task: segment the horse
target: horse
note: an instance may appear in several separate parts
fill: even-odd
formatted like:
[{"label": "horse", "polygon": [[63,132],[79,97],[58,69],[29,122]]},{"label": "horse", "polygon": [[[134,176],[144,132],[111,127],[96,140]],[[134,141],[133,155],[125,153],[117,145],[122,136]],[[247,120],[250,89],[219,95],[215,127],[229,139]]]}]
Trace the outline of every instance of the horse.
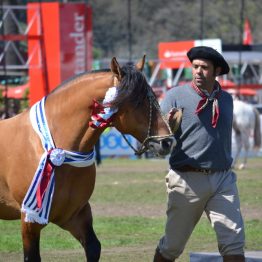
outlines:
[{"label": "horse", "polygon": [[235,168],[239,158],[243,146],[244,148],[244,155],[242,161],[237,168],[242,169],[246,168],[247,164],[248,153],[250,149],[250,138],[252,137],[254,142],[253,146],[254,150],[259,150],[261,143],[261,133],[260,118],[258,110],[254,106],[243,101],[239,100],[235,98],[233,101],[234,110],[233,108],[233,128],[235,139],[236,148],[236,152],[233,160],[232,167]]},{"label": "horse", "polygon": [[170,153],[174,144],[174,138],[167,119],[161,112],[157,100],[142,71],[145,63],[145,56],[136,64],[130,63],[120,66],[115,57],[111,59],[110,69],[87,72],[74,77],[58,86],[45,97],[29,109],[11,118],[0,121],[1,150],[0,155],[0,218],[6,220],[21,219],[21,230],[24,261],[41,261],[39,242],[41,230],[50,222],[69,232],[80,242],[84,249],[86,261],[99,261],[101,250],[101,245],[95,233],[93,226],[93,218],[89,200],[95,187],[96,169],[94,151],[95,144],[106,127],[112,126],[123,134],[129,134],[135,137],[141,144],[141,148],[135,149],[137,154],[141,154],[147,150],[151,150],[160,156],[164,156]]}]

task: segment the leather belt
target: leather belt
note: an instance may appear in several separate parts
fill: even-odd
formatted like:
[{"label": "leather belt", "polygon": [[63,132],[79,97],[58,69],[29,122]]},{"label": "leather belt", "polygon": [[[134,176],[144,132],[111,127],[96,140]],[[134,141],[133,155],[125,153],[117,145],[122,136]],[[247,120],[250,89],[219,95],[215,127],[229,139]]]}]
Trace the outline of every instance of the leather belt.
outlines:
[{"label": "leather belt", "polygon": [[199,172],[205,174],[210,174],[216,172],[216,171],[210,169],[198,168],[197,168],[187,165],[180,167],[174,169],[181,172]]}]

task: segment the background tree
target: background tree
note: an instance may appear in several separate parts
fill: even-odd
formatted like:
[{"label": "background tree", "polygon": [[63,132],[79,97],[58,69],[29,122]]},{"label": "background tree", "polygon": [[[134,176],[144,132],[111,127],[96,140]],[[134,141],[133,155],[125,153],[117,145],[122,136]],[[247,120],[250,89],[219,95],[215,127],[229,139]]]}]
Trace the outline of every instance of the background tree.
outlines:
[{"label": "background tree", "polygon": [[[132,26],[132,43],[133,57],[140,57],[145,51],[150,58],[158,58],[157,50],[159,42],[177,41],[183,40],[200,39],[201,33],[201,18],[200,16],[201,0],[160,0],[131,0]],[[101,55],[104,57],[110,57],[116,55],[128,59],[127,7],[127,0],[98,0],[88,0],[89,4],[93,7],[93,12],[94,46],[102,50]],[[239,33],[241,1],[237,0],[202,0],[204,11],[203,23],[204,33],[204,38],[221,38],[224,44],[239,44],[240,32]],[[246,0],[244,16],[249,18],[252,29],[254,44],[262,44],[262,0]]]}]

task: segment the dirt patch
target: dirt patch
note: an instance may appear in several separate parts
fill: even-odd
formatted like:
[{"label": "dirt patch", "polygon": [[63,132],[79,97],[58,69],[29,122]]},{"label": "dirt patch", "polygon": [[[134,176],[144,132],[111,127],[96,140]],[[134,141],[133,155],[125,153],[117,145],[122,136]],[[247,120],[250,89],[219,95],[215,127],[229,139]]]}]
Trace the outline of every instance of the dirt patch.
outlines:
[{"label": "dirt patch", "polygon": [[[166,210],[165,205],[152,205],[141,206],[129,205],[128,207],[125,205],[116,205],[112,206],[104,205],[94,205],[96,206],[92,207],[94,218],[97,216],[112,217],[136,216],[138,216],[148,218],[152,218],[165,217],[165,214]],[[260,209],[256,209],[249,207],[242,207],[241,209],[242,215],[245,220],[260,220],[262,216],[262,210]]]},{"label": "dirt patch", "polygon": [[[119,216],[137,216],[153,218],[158,217],[165,217],[166,207],[165,200],[160,204],[141,204],[137,205],[133,204],[118,204],[110,205],[106,204],[92,205],[92,208],[94,216],[106,216],[110,217]],[[165,194],[164,183],[164,178],[168,171],[168,161],[165,159],[149,159],[149,160],[142,162],[143,169],[141,170],[141,164],[133,165],[131,170],[130,165],[117,163],[113,165],[109,165],[106,163],[99,167],[97,171],[98,176],[109,176],[113,174],[124,174],[130,172],[133,174],[141,174],[141,172],[147,173],[151,173],[155,172],[159,173],[159,180],[154,179],[151,182],[157,183],[164,188],[163,189],[162,194]],[[241,210],[243,216],[245,220],[257,219],[260,220],[262,216],[262,209],[242,205]],[[249,162],[250,167],[244,170],[240,171],[236,170],[237,175],[240,175],[244,179],[249,179],[250,168],[255,169],[262,169],[262,161],[261,161],[252,158]],[[128,182],[130,185],[138,183],[142,183],[142,181],[138,181],[131,178]]]},{"label": "dirt patch", "polygon": [[119,205],[109,206],[105,204],[102,204],[98,205],[94,205],[92,208],[94,217],[97,216],[114,217],[133,216],[137,216],[141,217],[150,218],[163,217],[165,214],[165,205],[145,205],[141,206],[135,205],[128,205],[128,207],[125,205]]}]

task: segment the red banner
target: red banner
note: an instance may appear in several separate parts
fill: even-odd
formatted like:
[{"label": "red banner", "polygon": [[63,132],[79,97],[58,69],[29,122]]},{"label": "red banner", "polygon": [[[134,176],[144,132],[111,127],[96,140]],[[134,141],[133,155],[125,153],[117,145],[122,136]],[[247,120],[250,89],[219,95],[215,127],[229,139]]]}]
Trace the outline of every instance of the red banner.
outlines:
[{"label": "red banner", "polygon": [[159,55],[159,58],[161,62],[161,68],[174,68],[176,69],[182,67],[180,66],[187,67],[191,67],[191,64],[189,60],[188,61],[187,53],[192,47],[204,45],[205,46],[209,46],[215,49],[219,52],[221,53],[222,46],[221,39],[203,39],[201,40],[180,41],[176,42],[163,42],[159,43],[158,51]]},{"label": "red banner", "polygon": [[60,25],[61,39],[60,43],[61,47],[61,80],[63,81],[75,75],[82,73],[88,69],[87,61],[92,59],[92,51],[91,47],[92,43],[91,41],[92,31],[90,23],[91,23],[91,17],[86,17],[91,15],[91,8],[87,9],[87,6],[84,4],[73,4],[68,3],[66,4],[62,4],[60,8]]},{"label": "red banner", "polygon": [[30,25],[28,35],[28,51],[30,59],[30,66],[29,70],[30,82],[30,105],[32,105],[64,81],[73,76],[84,72],[91,69],[92,61],[92,16],[91,7],[83,3],[69,3],[63,4],[58,2],[46,3],[28,3],[28,24]]},{"label": "red banner", "polygon": [[161,61],[161,68],[179,68],[182,62],[183,63],[185,67],[189,67],[190,63],[187,57],[187,54],[188,50],[195,46],[195,41],[182,41],[180,42],[167,42],[159,43],[159,49],[158,47],[159,54],[159,58]]}]

